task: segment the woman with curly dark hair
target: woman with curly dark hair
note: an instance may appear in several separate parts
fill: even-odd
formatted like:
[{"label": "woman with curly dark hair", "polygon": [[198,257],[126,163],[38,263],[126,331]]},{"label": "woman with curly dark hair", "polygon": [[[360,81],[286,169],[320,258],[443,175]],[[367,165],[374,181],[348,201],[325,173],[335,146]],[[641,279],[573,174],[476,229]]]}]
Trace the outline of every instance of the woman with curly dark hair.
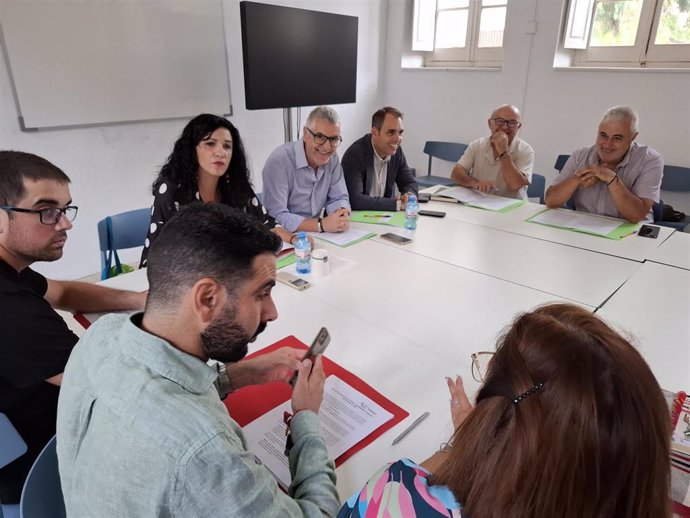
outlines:
[{"label": "woman with curly dark hair", "polygon": [[296,237],[278,225],[274,219],[267,214],[253,190],[244,149],[238,130],[231,122],[224,118],[209,114],[201,114],[190,121],[175,144],[173,150],[153,184],[154,201],[151,216],[151,222],[139,266],[145,268],[149,248],[165,223],[176,213],[180,206],[196,201],[222,203],[241,210],[261,221],[275,232],[286,242],[294,241]]}]

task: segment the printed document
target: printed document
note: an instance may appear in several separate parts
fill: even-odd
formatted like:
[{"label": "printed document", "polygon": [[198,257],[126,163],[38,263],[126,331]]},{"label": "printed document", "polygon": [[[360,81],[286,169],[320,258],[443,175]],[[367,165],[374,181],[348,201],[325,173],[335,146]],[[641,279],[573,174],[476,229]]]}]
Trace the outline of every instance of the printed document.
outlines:
[{"label": "printed document", "polygon": [[365,239],[372,237],[377,234],[355,228],[351,228],[346,231],[337,233],[325,232],[327,233],[309,232],[309,233],[313,238],[323,240],[332,243],[341,247],[346,247]]},{"label": "printed document", "polygon": [[[392,414],[336,376],[329,376],[325,383],[323,401],[320,408],[319,415],[322,436],[328,450],[329,458],[335,459],[351,448],[379,427],[393,418]],[[289,400],[248,424],[243,429],[249,450],[272,472],[282,486],[287,488],[291,480],[287,456],[284,453],[286,440],[283,413],[292,411]]]},{"label": "printed document", "polygon": [[551,209],[542,212],[529,219],[537,223],[570,229],[574,229],[588,232],[596,234],[607,235],[625,222],[621,220],[607,218],[570,210]]},{"label": "printed document", "polygon": [[484,193],[477,190],[457,186],[443,189],[436,192],[433,196],[439,196],[451,198],[472,206],[489,210],[498,211],[514,205],[522,201],[512,198],[507,198]]}]

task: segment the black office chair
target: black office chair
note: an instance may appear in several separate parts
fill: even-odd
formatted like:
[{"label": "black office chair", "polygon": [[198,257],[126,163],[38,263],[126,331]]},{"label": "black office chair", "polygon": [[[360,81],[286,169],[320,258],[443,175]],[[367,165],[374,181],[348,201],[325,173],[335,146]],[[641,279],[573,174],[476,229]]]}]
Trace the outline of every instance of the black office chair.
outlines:
[{"label": "black office chair", "polygon": [[544,205],[544,200],[545,188],[546,180],[544,176],[539,174],[533,173],[532,176],[532,180],[527,190],[527,194],[528,198],[539,198],[539,203]]},{"label": "black office chair", "polygon": [[417,177],[417,183],[421,188],[437,185],[442,185],[451,186],[456,184],[448,177],[436,176],[431,174],[432,159],[436,158],[447,161],[453,162],[457,162],[467,148],[466,144],[450,142],[434,141],[426,141],[423,152],[429,156],[427,175],[423,176]]},{"label": "black office chair", "polygon": [[570,156],[570,155],[561,154],[560,156],[559,154],[554,165],[554,168],[558,171],[559,175],[563,168]]}]

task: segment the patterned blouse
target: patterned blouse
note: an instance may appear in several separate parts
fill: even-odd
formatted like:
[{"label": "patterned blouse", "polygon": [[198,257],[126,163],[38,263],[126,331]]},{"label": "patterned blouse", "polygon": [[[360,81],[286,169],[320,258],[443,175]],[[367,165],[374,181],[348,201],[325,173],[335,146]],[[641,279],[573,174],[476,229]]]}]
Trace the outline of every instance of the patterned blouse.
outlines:
[{"label": "patterned blouse", "polygon": [[384,467],[372,476],[361,491],[349,498],[338,513],[337,518],[462,518],[461,507],[450,490],[444,486],[428,486],[429,471],[408,459],[404,458]]},{"label": "patterned blouse", "polygon": [[[151,222],[143,250],[139,267],[142,268],[146,267],[148,252],[151,245],[159,233],[164,224],[172,218],[175,213],[179,210],[180,203],[175,200],[175,189],[167,182],[163,182],[154,194],[154,202],[151,211]],[[263,222],[269,229],[273,229],[277,224],[275,220],[266,211],[252,190],[250,201],[247,206],[238,208],[243,209],[247,214],[256,219]],[[198,190],[195,195],[195,200],[201,200]],[[221,199],[221,203],[227,203]]]}]

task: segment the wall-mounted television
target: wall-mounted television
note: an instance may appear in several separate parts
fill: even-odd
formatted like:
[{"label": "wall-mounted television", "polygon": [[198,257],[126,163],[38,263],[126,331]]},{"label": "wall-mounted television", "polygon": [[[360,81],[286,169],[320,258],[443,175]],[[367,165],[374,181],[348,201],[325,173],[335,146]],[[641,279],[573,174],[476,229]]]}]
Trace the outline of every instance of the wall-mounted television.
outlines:
[{"label": "wall-mounted television", "polygon": [[240,4],[246,109],[286,108],[330,104],[352,103],[356,101],[358,17],[243,1]]}]

